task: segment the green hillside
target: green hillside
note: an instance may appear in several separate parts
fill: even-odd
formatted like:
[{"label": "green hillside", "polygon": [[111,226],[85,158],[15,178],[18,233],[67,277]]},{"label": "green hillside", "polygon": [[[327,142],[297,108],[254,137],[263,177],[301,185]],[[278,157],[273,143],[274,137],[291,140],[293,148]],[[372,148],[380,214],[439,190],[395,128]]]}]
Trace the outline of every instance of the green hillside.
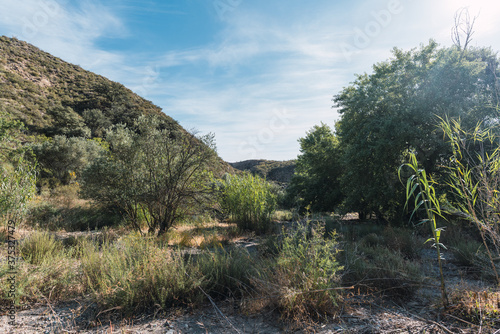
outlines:
[{"label": "green hillside", "polygon": [[140,114],[155,114],[160,116],[165,123],[173,127],[178,127],[178,123],[162,112],[161,108],[135,94],[120,84],[109,80],[104,77],[85,70],[78,66],[67,63],[25,42],[3,36],[0,39],[0,111],[8,114],[17,119],[22,120],[32,133],[51,135],[74,131],[86,132],[90,130],[93,137],[102,136],[102,128],[112,124],[123,123],[130,125]]},{"label": "green hillside", "polygon": [[248,160],[239,162],[231,163],[229,164],[235,169],[244,171],[248,171],[254,174],[267,179],[267,180],[276,182],[280,184],[287,185],[290,181],[294,173],[296,161],[295,160],[285,161],[279,161],[267,160],[261,159],[263,160]]}]

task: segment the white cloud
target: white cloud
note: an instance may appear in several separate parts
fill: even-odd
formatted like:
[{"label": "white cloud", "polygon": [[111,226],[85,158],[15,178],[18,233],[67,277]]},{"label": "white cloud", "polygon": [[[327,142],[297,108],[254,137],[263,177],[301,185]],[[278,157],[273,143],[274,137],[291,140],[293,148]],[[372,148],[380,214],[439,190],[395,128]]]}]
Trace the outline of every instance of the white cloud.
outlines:
[{"label": "white cloud", "polygon": [[68,0],[26,0],[20,1],[0,0],[0,5],[4,13],[9,13],[0,19],[0,28],[8,34],[35,45],[44,50],[67,61],[104,74],[113,74],[113,64],[121,63],[124,59],[121,55],[103,50],[95,46],[95,41],[99,38],[105,36],[119,36],[124,33],[125,29],[119,19],[112,13],[110,9],[94,1],[81,1],[75,6],[70,5]]}]

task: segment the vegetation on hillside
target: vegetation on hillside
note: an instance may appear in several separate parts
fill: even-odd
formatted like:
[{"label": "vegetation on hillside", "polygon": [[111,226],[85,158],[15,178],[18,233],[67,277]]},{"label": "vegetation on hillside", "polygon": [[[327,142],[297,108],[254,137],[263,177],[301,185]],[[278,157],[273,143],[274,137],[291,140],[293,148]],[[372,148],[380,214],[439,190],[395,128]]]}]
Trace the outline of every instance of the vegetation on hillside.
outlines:
[{"label": "vegetation on hillside", "polygon": [[23,122],[33,133],[51,136],[58,134],[68,136],[102,137],[104,132],[109,125],[122,123],[131,126],[136,118],[143,114],[151,114],[158,115],[170,127],[176,128],[179,124],[163,113],[159,107],[133,93],[122,85],[85,70],[78,66],[67,63],[25,42],[12,38],[0,36],[0,105],[1,111]]},{"label": "vegetation on hillside", "polygon": [[288,185],[294,173],[295,165],[295,160],[285,161],[259,160],[248,160],[234,163],[230,163],[231,166],[237,170],[246,171],[251,172],[251,173],[267,180],[272,181],[280,185],[284,186]]}]

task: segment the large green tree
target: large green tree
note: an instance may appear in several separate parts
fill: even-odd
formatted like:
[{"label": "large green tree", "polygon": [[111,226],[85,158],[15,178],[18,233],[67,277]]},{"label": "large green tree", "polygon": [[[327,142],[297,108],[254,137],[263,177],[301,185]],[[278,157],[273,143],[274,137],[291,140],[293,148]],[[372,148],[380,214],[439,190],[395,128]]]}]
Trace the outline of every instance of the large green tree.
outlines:
[{"label": "large green tree", "polygon": [[79,178],[84,169],[105,150],[100,140],[91,140],[80,137],[69,137],[58,135],[52,137],[43,142],[32,145],[32,149],[35,155],[41,170],[41,178],[54,178],[63,183],[67,183],[73,179],[73,177]]},{"label": "large green tree", "polygon": [[287,189],[288,202],[298,204],[301,210],[308,206],[313,211],[332,211],[340,204],[342,197],[339,178],[341,174],[340,156],[339,143],[332,129],[327,125],[322,123],[313,127],[304,138],[299,139],[301,153],[298,157],[293,177]]},{"label": "large green tree", "polygon": [[203,201],[209,190],[210,175],[207,171],[214,163],[216,157],[215,146],[212,135],[198,137],[193,134],[163,128],[161,121],[155,116],[142,116],[137,119],[133,128],[118,126],[108,131],[106,138],[110,145],[110,150],[108,154],[94,161],[83,174],[82,195],[100,202],[114,205],[120,208],[135,226],[139,227],[138,216],[144,217],[151,233],[156,231],[160,234],[164,233],[183,216]]},{"label": "large green tree", "polygon": [[461,50],[455,47],[441,48],[433,40],[427,45],[408,51],[394,49],[392,59],[374,65],[372,74],[359,75],[354,82],[333,98],[341,117],[337,130],[343,154],[343,173],[341,181],[345,198],[344,204],[347,209],[355,211],[374,212],[381,218],[393,218],[400,213],[404,200],[403,190],[397,177],[397,169],[405,159],[405,153],[410,150],[416,152],[419,160],[428,172],[433,173],[449,150],[443,139],[443,133],[437,127],[438,120],[436,116],[461,118],[463,126],[473,126],[479,121],[490,123],[497,121],[498,87],[498,58],[490,49],[484,48]]}]

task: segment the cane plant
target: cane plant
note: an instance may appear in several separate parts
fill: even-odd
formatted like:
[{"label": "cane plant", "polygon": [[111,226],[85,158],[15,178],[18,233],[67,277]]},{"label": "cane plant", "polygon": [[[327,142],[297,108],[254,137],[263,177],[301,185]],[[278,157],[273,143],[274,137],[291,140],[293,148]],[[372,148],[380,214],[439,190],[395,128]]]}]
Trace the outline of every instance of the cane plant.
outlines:
[{"label": "cane plant", "polygon": [[441,207],[434,186],[435,182],[429,174],[429,177],[424,169],[419,168],[415,152],[409,152],[409,162],[399,167],[398,174],[401,181],[401,171],[405,167],[410,168],[412,175],[406,180],[406,197],[405,210],[408,206],[411,198],[414,198],[414,208],[410,219],[422,208],[425,212],[425,218],[420,221],[419,224],[424,224],[428,223],[431,229],[432,235],[426,242],[432,242],[433,246],[436,250],[440,274],[442,302],[444,307],[447,308],[449,304],[445,284],[442,263],[441,248],[447,249],[440,241],[441,234],[444,229],[439,227],[437,223],[437,217],[443,217]]}]

